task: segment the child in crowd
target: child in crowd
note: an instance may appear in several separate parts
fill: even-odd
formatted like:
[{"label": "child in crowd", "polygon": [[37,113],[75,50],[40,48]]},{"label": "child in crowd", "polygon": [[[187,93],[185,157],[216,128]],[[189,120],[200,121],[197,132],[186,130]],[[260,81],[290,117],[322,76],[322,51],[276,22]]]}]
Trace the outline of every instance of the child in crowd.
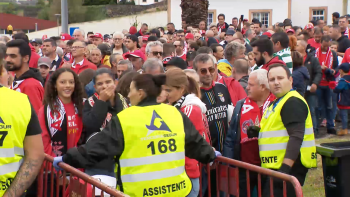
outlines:
[{"label": "child in crowd", "polygon": [[338,69],[340,74],[341,79],[340,77],[338,84],[334,89],[334,93],[337,93],[337,105],[339,109],[341,118],[342,125],[342,129],[336,133],[338,134],[336,135],[344,135],[348,134],[347,128],[348,122],[348,111],[350,108],[350,82],[349,67],[350,67],[349,63],[342,63],[339,67]]}]

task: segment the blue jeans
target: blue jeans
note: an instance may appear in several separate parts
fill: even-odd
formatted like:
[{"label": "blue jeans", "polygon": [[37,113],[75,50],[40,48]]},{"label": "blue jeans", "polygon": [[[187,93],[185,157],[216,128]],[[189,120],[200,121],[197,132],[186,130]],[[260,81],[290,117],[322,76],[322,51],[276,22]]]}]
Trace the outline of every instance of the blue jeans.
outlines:
[{"label": "blue jeans", "polygon": [[318,128],[316,112],[317,100],[317,95],[315,94],[310,94],[305,97],[305,98],[308,104],[312,119],[313,126],[314,132],[314,134],[318,133]]},{"label": "blue jeans", "polygon": [[342,129],[347,129],[348,123],[348,109],[339,109],[339,114],[341,118],[342,125]]},{"label": "blue jeans", "polygon": [[190,193],[187,197],[198,197],[200,188],[199,179],[200,178],[193,178],[195,179],[190,179],[192,184],[192,189]]},{"label": "blue jeans", "polygon": [[326,118],[327,122],[327,129],[331,129],[334,128],[333,116],[333,108],[332,101],[333,93],[331,89],[327,86],[318,86],[316,93],[317,93],[318,103],[318,126],[320,125],[324,117]]}]

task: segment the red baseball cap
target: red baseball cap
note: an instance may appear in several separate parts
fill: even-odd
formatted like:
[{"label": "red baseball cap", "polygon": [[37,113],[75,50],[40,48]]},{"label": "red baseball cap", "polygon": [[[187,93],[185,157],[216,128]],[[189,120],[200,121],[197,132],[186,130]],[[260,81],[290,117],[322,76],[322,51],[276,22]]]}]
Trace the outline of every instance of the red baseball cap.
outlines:
[{"label": "red baseball cap", "polygon": [[143,42],[144,41],[148,41],[148,38],[151,36],[148,35],[146,35],[142,37]]},{"label": "red baseball cap", "polygon": [[201,35],[206,34],[206,31],[204,30],[199,30],[199,32]]},{"label": "red baseball cap", "polygon": [[187,33],[185,37],[187,39],[194,39],[194,35],[191,33]]},{"label": "red baseball cap", "polygon": [[261,35],[265,35],[269,38],[271,38],[272,34],[270,32],[266,32]]},{"label": "red baseball cap", "polygon": [[47,35],[43,35],[42,38],[42,40],[44,40],[48,38],[48,36]]},{"label": "red baseball cap", "polygon": [[131,56],[140,58],[145,61],[146,59],[145,54],[139,50],[136,50],[133,52],[125,55],[126,58],[129,58]]},{"label": "red baseball cap", "polygon": [[61,35],[61,40],[64,41],[71,40],[72,38],[69,34],[65,33]]},{"label": "red baseball cap", "polygon": [[93,35],[89,37],[94,38],[101,38],[103,41],[103,37],[102,34],[98,33],[96,33]]},{"label": "red baseball cap", "polygon": [[288,33],[293,33],[294,35],[295,31],[294,29],[289,29],[285,32]]},{"label": "red baseball cap", "polygon": [[306,29],[313,29],[314,27],[315,26],[311,23],[309,23],[303,28]]}]

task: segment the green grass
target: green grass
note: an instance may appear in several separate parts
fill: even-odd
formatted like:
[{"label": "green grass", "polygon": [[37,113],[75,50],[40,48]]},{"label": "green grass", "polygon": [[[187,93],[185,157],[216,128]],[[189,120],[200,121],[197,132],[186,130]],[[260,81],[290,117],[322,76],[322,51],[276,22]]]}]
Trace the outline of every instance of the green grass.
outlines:
[{"label": "green grass", "polygon": [[8,5],[10,3],[8,2],[0,2],[0,5]]},{"label": "green grass", "polygon": [[[305,183],[303,187],[303,191],[304,197],[325,197],[324,186],[321,157],[319,154],[317,158],[318,164],[317,169],[313,169],[308,172]],[[318,139],[316,140],[316,144],[327,143],[343,141],[349,141],[350,139],[350,135],[340,137],[336,136],[332,136],[327,138]]]}]

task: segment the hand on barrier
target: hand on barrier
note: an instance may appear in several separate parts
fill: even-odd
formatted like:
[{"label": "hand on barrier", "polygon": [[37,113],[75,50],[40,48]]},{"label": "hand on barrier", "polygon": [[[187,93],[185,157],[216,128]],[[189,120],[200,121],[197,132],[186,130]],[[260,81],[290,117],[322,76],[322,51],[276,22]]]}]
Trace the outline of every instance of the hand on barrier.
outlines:
[{"label": "hand on barrier", "polygon": [[215,157],[222,156],[222,155],[219,151],[215,151]]},{"label": "hand on barrier", "polygon": [[64,170],[58,166],[59,162],[63,162],[62,159],[63,159],[61,155],[60,157],[55,157],[53,163],[53,165],[57,171]]}]

